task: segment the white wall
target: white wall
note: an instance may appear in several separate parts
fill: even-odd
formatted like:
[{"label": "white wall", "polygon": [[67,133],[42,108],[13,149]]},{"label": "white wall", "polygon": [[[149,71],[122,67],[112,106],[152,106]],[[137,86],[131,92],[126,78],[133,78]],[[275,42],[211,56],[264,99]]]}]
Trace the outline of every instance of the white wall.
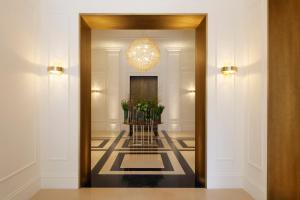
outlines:
[{"label": "white wall", "polygon": [[14,1],[2,1],[0,8],[0,22],[1,26],[0,37],[0,89],[1,93],[0,104],[0,167],[0,199],[28,199],[39,189],[40,175],[39,159],[38,112],[39,99],[38,92],[38,75],[40,67],[38,64],[38,55],[39,33],[38,29],[39,21],[39,0],[30,0],[26,1],[16,0]]},{"label": "white wall", "polygon": [[[165,106],[165,110],[162,117],[163,124],[159,128],[169,131],[194,131],[195,123],[195,94],[189,91],[195,89],[195,59],[194,55],[195,49],[194,44],[195,36],[193,30],[180,31],[176,30],[153,31],[140,31],[134,30],[128,31],[101,31],[92,31],[92,90],[101,90],[101,93],[92,93],[92,131],[115,131],[128,128],[127,126],[122,126],[123,112],[120,103],[121,99],[128,99],[130,91],[130,76],[158,76],[158,90],[159,102]],[[148,72],[139,72],[127,64],[126,51],[130,43],[137,38],[145,37],[145,35],[153,39],[159,47],[161,52],[161,56],[160,63]]]},{"label": "white wall", "polygon": [[249,31],[247,36],[248,44],[248,57],[245,66],[245,72],[246,76],[242,77],[245,85],[245,90],[244,90],[246,109],[245,116],[244,138],[243,171],[244,177],[243,184],[245,189],[255,197],[255,199],[266,199],[267,171],[267,92],[267,49],[266,45],[267,41],[267,1],[259,1],[255,2],[250,2],[247,6],[248,9],[246,22],[247,22]]},{"label": "white wall", "polygon": [[[60,38],[50,40],[44,39],[44,53],[50,56],[43,60],[45,67],[49,62],[53,62],[58,58],[63,60],[67,71],[64,78],[57,82],[44,78],[43,86],[45,90],[45,102],[51,100],[51,104],[45,104],[45,108],[50,116],[56,116],[45,121],[42,142],[43,149],[42,156],[42,177],[43,187],[78,187],[79,131],[79,39],[79,13],[208,13],[208,59],[207,82],[207,156],[208,188],[225,187],[245,187],[245,180],[250,180],[251,175],[246,169],[244,157],[245,153],[244,142],[248,138],[244,134],[248,130],[252,130],[257,136],[251,138],[250,145],[259,143],[255,140],[260,139],[262,150],[266,147],[264,128],[266,124],[264,112],[258,111],[256,102],[266,108],[265,71],[266,67],[265,62],[266,56],[264,52],[266,45],[265,35],[266,23],[256,28],[257,33],[250,31],[253,27],[251,21],[255,15],[257,23],[265,20],[266,8],[256,11],[249,9],[249,5],[257,5],[266,1],[252,0],[189,0],[185,1],[177,0],[153,1],[121,0],[106,1],[102,0],[80,0],[74,1],[44,0],[43,9],[44,38]],[[235,64],[239,66],[248,66],[235,77],[227,78],[220,75],[218,68],[225,64]],[[261,172],[253,183],[265,192],[265,178]],[[252,74],[252,66],[248,63],[256,63],[255,68],[260,75],[262,82],[255,83]],[[266,152],[260,151],[251,156],[251,161],[258,161],[259,155],[265,158]],[[256,95],[254,99],[245,92],[244,87],[247,79],[252,93]],[[63,126],[55,127],[51,132],[45,128],[52,126],[55,122],[60,122]],[[262,58],[263,63],[257,62],[257,57],[251,56],[251,50]],[[258,125],[262,131],[253,131],[252,127]],[[261,116],[261,125],[255,120],[255,116]],[[250,48],[258,44],[258,48],[263,50],[261,55],[257,48]],[[251,106],[244,102],[250,100]],[[247,112],[251,118],[245,118]],[[247,149],[251,152],[255,147]],[[48,84],[53,85],[47,88]],[[250,121],[250,125],[245,125]]]}]

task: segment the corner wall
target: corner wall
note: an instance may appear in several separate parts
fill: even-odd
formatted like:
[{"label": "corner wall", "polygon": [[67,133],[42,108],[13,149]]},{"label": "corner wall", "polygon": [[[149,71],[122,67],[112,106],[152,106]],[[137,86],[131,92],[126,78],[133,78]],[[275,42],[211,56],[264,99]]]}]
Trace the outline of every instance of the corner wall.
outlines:
[{"label": "corner wall", "polygon": [[1,2],[0,13],[1,13],[0,22],[1,26],[0,49],[0,89],[1,93],[0,104],[0,145],[1,149],[0,154],[0,199],[28,199],[39,189],[40,185],[39,142],[39,101],[38,84],[40,67],[38,63],[39,27],[39,14],[40,4],[39,0],[33,0],[25,1],[15,0]]},{"label": "corner wall", "polygon": [[263,0],[261,1],[254,1],[246,4],[247,12],[247,16],[245,21],[247,33],[247,41],[248,51],[247,58],[245,61],[245,69],[243,77],[245,111],[244,116],[245,121],[244,125],[243,172],[243,186],[256,200],[263,200],[267,198],[267,75],[267,26],[267,1]]}]

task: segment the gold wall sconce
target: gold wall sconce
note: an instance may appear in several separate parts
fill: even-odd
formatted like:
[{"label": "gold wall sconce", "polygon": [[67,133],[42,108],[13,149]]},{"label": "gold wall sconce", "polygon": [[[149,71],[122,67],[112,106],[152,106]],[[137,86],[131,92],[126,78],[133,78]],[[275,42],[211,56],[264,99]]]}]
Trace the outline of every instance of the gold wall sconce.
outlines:
[{"label": "gold wall sconce", "polygon": [[98,89],[92,89],[91,92],[94,93],[102,93],[102,90]]},{"label": "gold wall sconce", "polygon": [[238,67],[236,66],[225,66],[221,68],[221,73],[224,75],[233,75],[237,73],[238,71]]},{"label": "gold wall sconce", "polygon": [[60,66],[48,66],[47,70],[48,72],[48,74],[56,75],[60,75],[64,73],[64,68]]}]

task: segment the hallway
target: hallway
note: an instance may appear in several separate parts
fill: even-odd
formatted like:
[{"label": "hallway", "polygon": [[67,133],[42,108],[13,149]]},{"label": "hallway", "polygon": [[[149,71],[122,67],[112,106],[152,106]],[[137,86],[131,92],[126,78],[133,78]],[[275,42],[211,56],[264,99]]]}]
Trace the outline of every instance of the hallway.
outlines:
[{"label": "hallway", "polygon": [[165,131],[161,131],[152,143],[147,143],[146,137],[143,145],[138,145],[134,144],[131,138],[126,131],[122,131],[118,135],[110,132],[99,132],[95,134],[92,139],[92,148],[91,155],[92,161],[91,165],[92,169],[92,187],[178,187],[182,187],[186,188],[193,187],[201,187],[195,180],[195,147],[194,132],[189,132],[171,133],[169,134]]},{"label": "hallway", "polygon": [[153,1],[117,0],[106,1],[96,0],[3,0],[0,8],[2,16],[0,20],[0,88],[1,92],[0,111],[0,200],[95,199],[141,200],[145,199],[232,200],[300,200],[300,66],[300,0],[229,0]]}]

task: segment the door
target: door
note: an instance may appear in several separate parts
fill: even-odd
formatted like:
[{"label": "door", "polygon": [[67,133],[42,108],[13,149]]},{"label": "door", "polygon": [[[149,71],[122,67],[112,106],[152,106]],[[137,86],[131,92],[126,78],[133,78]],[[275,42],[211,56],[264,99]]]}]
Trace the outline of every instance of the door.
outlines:
[{"label": "door", "polygon": [[131,76],[130,79],[130,100],[134,102],[140,101],[143,100],[153,101],[157,102],[158,100],[158,80],[157,76]]}]

